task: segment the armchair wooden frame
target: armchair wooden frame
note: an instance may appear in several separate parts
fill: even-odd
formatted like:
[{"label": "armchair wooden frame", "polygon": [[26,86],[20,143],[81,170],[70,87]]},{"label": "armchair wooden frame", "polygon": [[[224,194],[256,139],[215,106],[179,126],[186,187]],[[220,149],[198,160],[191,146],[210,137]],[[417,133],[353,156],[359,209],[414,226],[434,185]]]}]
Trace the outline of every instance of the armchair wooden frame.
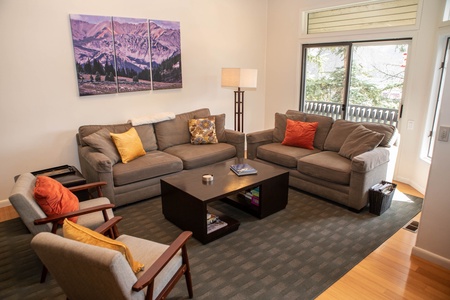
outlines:
[{"label": "armchair wooden frame", "polygon": [[[149,265],[146,268],[134,284],[132,282],[131,291],[125,293],[128,299],[135,298],[130,294],[133,292],[140,292],[147,288],[145,299],[149,300],[153,298],[155,279],[181,250],[181,257],[178,258],[181,262],[177,269],[170,273],[171,278],[166,282],[164,287],[156,287],[161,292],[153,299],[165,299],[184,274],[185,277],[189,298],[193,298],[193,289],[186,243],[193,234],[189,231],[184,231],[164,250],[160,256]],[[69,247],[60,239],[66,239],[59,236],[49,239],[46,237],[51,237],[51,233],[40,233],[32,241],[32,246],[44,264],[49,262],[49,269],[54,271],[56,276],[64,273],[63,277],[67,285],[67,275],[64,270],[69,268],[53,261],[54,254],[53,253],[67,249],[76,249],[76,246]],[[108,233],[111,229],[116,227],[117,223],[122,220],[122,216],[115,216],[94,230],[101,234]],[[63,283],[62,288],[67,287],[69,291],[65,291],[67,296],[70,298],[71,288],[80,291],[80,287],[69,283],[68,286]],[[115,284],[120,286],[120,281],[125,279],[114,275],[108,277],[117,280]],[[130,238],[134,241],[139,243],[139,238],[124,235],[125,239],[131,241]],[[108,291],[98,291],[106,297],[121,297],[117,295],[108,295]],[[96,286],[83,286],[87,291],[95,289],[98,283],[92,283]],[[89,270],[90,263],[84,260],[85,264],[77,264],[80,266],[86,266]],[[113,273],[121,271],[111,267],[110,271]],[[51,252],[46,248],[51,243]],[[55,248],[57,241],[60,246]],[[59,284],[59,277],[55,277]],[[81,243],[77,241],[70,241],[72,242]],[[97,256],[101,254],[97,252]],[[84,296],[89,298],[89,295]]]},{"label": "armchair wooden frame", "polygon": [[[35,225],[40,225],[48,223],[52,223],[51,233],[56,234],[57,230],[61,223],[64,219],[82,215],[101,211],[103,215],[104,220],[106,223],[109,219],[107,212],[108,209],[112,209],[116,206],[113,204],[104,204],[63,214],[55,216],[33,220]],[[99,197],[103,197],[101,187],[107,184],[106,182],[95,182],[67,188],[72,192],[91,189],[95,188]],[[116,227],[115,225],[107,229],[109,230],[103,234],[115,239],[118,235],[117,225]],[[45,282],[48,271],[44,264],[40,281],[41,283]]]},{"label": "armchair wooden frame", "polygon": [[[182,254],[182,265],[161,292],[154,300],[165,299],[170,292],[182,276],[185,276],[189,297],[189,298],[193,298],[193,292],[192,281],[186,243],[192,235],[192,232],[188,231],[183,231],[170,245],[166,250],[145,272],[136,282],[132,287],[133,291],[140,291],[147,287],[146,300],[151,300],[153,295],[154,281],[156,277],[176,254],[181,248]],[[104,234],[111,230],[112,227],[117,228],[116,224],[123,219],[117,215],[97,228],[95,231]],[[117,229],[115,231],[117,234]]]}]

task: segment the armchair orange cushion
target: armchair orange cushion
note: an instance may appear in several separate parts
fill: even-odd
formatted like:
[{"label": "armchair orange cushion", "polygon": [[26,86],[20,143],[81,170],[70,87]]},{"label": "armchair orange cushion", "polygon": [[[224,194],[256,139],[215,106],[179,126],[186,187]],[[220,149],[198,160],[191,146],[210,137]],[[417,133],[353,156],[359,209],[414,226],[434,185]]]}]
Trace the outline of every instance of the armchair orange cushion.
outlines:
[{"label": "armchair orange cushion", "polygon": [[287,119],[285,137],[281,144],[285,145],[304,148],[312,150],[315,148],[313,146],[315,134],[318,126],[318,122],[304,122]]},{"label": "armchair orange cushion", "polygon": [[[34,197],[37,203],[48,217],[51,217],[79,210],[79,200],[72,192],[55,179],[47,176],[37,176],[34,191]],[[79,217],[73,217],[69,219],[75,223]],[[58,223],[62,224],[63,220]]]}]

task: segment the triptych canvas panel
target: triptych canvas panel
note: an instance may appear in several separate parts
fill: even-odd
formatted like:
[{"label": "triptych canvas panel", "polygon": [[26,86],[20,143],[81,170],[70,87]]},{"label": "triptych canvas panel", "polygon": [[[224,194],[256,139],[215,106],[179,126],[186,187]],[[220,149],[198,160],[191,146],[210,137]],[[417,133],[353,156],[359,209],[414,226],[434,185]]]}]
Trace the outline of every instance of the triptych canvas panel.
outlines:
[{"label": "triptych canvas panel", "polygon": [[117,93],[137,91],[182,88],[180,30],[180,22],[104,16],[78,15],[70,14],[70,20],[79,91],[80,96]]}]

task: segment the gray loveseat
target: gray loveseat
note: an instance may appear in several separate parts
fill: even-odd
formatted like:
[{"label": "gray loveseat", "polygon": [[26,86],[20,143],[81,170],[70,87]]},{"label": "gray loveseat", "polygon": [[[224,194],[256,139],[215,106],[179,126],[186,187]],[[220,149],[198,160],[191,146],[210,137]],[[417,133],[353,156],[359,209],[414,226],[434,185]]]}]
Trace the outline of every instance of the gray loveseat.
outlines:
[{"label": "gray loveseat", "polygon": [[[336,202],[358,211],[365,207],[368,203],[368,192],[371,186],[383,180],[391,181],[396,160],[399,138],[398,132],[394,126],[375,123],[361,123],[342,120],[334,120],[330,117],[304,113],[294,110],[288,110],[285,114],[275,113],[275,128],[247,134],[247,157],[286,168],[290,174],[289,184],[291,186]],[[283,145],[282,143],[285,137],[287,119],[305,122],[319,122],[314,138],[312,150],[298,147]],[[379,145],[374,149],[349,158],[347,153],[343,153],[344,147],[351,152],[362,145],[351,144],[354,134],[350,136],[360,124],[364,126],[362,130],[367,129],[384,135]],[[346,147],[342,146],[347,143]]]},{"label": "gray loveseat", "polygon": [[[191,144],[188,123],[189,119],[210,117],[210,109],[204,108],[176,115],[174,119],[135,126],[129,123],[106,125],[85,125],[80,127],[77,134],[78,152],[81,170],[88,182],[106,181],[107,185],[103,189],[103,193],[116,207],[160,195],[160,178],[182,171],[200,167],[232,158],[244,156],[245,138],[244,134],[236,131],[225,129],[225,114],[215,115],[215,124],[218,143],[197,145]],[[146,154],[126,163],[122,163],[108,132],[121,133],[128,131],[131,127],[135,128],[142,142]]]}]

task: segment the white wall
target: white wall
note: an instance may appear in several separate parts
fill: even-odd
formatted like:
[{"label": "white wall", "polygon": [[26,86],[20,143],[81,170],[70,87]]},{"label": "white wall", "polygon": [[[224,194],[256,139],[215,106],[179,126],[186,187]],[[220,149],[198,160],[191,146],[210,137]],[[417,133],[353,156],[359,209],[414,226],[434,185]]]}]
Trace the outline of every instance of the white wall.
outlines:
[{"label": "white wall", "polygon": [[[11,191],[14,176],[21,173],[66,164],[79,166],[76,150],[75,134],[80,125],[122,123],[131,118],[155,112],[171,111],[177,113],[208,106],[212,113],[227,113],[226,127],[233,129],[233,89],[220,87],[221,67],[234,67],[255,68],[259,70],[258,89],[245,92],[245,131],[250,132],[263,128],[264,102],[267,2],[258,0],[229,0],[225,1],[211,0],[127,0],[98,0],[94,1],[78,0],[43,0],[37,1],[15,0],[0,0],[0,136],[1,140],[0,155],[0,199],[6,199]],[[150,91],[108,95],[79,97],[78,93],[69,19],[69,14],[82,14],[144,18],[181,21],[181,35],[183,88],[175,90]]]},{"label": "white wall", "polygon": [[[449,216],[450,208],[450,190],[449,179],[450,161],[449,157],[450,151],[450,142],[436,141],[433,154],[433,159],[430,170],[429,177],[419,228],[416,245],[413,249],[413,254],[443,266],[450,269],[450,235],[448,231],[450,227],[450,220]],[[447,65],[445,84],[438,123],[438,126],[450,126],[450,70]]]},{"label": "white wall", "polygon": [[[442,9],[444,0],[424,0],[422,18],[416,28],[401,31],[387,30],[373,30],[358,34],[350,32],[339,36],[335,34],[324,37],[317,35],[313,38],[304,36],[301,31],[302,25],[306,21],[302,14],[303,11],[358,2],[361,0],[269,0],[268,11],[268,36],[267,45],[265,129],[273,126],[275,112],[282,112],[290,108],[295,109],[299,107],[301,52],[302,44],[331,42],[391,38],[413,38],[412,44],[408,58],[407,81],[406,90],[404,94],[404,110],[403,117],[399,123],[399,129],[401,133],[401,142],[395,179],[410,184],[422,193],[425,192],[430,163],[421,158],[421,144],[426,134],[425,118],[430,96],[431,86],[435,63],[436,42],[435,35],[438,23],[442,18]],[[408,121],[414,121],[414,129],[406,130]]]}]

